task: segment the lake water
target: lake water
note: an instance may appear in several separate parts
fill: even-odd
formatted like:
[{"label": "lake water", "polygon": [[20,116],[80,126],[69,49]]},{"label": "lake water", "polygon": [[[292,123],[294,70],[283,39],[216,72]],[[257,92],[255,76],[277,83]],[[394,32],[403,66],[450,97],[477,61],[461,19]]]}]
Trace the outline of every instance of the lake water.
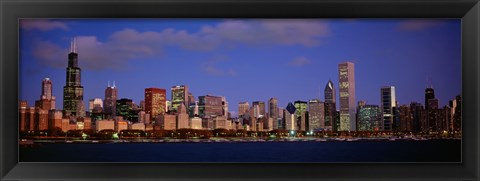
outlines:
[{"label": "lake water", "polygon": [[461,140],[439,140],[417,141],[400,140],[402,141],[365,141],[349,142],[343,141],[313,142],[236,142],[204,143],[125,143],[95,144],[67,143],[45,144],[36,147],[19,149],[19,162],[26,162],[461,162]]}]

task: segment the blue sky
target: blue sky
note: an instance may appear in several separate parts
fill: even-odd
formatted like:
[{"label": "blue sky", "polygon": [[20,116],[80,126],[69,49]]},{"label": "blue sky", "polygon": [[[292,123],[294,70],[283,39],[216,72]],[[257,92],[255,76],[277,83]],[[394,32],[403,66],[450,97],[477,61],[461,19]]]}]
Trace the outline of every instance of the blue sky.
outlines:
[{"label": "blue sky", "polygon": [[424,88],[432,85],[442,106],[461,92],[461,19],[311,19],[307,20],[217,19],[86,19],[82,20],[68,19],[20,19],[20,99],[28,101],[30,106],[40,97],[42,78],[49,77],[53,82],[53,93],[57,98],[57,108],[62,108],[63,87],[65,83],[67,60],[71,39],[76,36],[86,106],[89,99],[98,97],[103,99],[107,82],[115,81],[119,91],[119,98],[131,98],[137,103],[143,99],[145,87],[157,87],[167,89],[167,99],[170,99],[170,86],[187,84],[195,97],[208,94],[226,96],[231,111],[237,111],[238,102],[267,101],[271,97],[277,97],[280,107],[286,107],[288,102],[317,98],[324,99],[323,90],[328,80],[332,80],[338,90],[338,64],[345,61],[355,62],[356,101],[364,100],[369,104],[380,104],[380,87],[389,85],[396,86],[397,101],[401,104],[408,104],[413,101],[424,103]]}]

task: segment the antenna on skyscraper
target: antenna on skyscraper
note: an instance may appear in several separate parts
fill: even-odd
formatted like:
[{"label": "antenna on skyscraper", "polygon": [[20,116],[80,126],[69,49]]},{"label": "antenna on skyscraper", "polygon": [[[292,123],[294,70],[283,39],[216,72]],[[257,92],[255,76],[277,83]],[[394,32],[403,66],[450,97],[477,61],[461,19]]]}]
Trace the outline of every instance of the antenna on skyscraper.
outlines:
[{"label": "antenna on skyscraper", "polygon": [[109,87],[110,87],[110,83],[109,80],[107,84],[108,86]]},{"label": "antenna on skyscraper", "polygon": [[113,87],[115,87],[115,79],[113,82]]},{"label": "antenna on skyscraper", "polygon": [[429,76],[427,76],[427,87],[432,88],[433,88],[433,84],[432,86],[431,80]]},{"label": "antenna on skyscraper", "polygon": [[70,43],[70,52],[73,52],[73,38]]},{"label": "antenna on skyscraper", "polygon": [[76,39],[74,36],[73,41],[73,53],[76,53]]}]

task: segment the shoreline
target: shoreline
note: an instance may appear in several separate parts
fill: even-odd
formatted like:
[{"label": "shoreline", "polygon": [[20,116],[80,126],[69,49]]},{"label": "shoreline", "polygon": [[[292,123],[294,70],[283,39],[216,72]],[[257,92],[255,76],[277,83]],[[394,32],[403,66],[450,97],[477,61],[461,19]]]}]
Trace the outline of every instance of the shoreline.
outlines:
[{"label": "shoreline", "polygon": [[417,141],[440,140],[461,140],[461,138],[445,137],[447,138],[426,138],[422,137],[418,138],[390,138],[386,137],[372,138],[300,138],[296,137],[274,138],[254,138],[256,137],[248,138],[222,138],[217,137],[213,138],[205,139],[194,138],[182,139],[174,138],[152,139],[145,138],[141,139],[128,139],[106,140],[93,140],[71,139],[66,140],[60,139],[19,139],[19,145],[23,145],[46,144],[61,144],[65,143],[70,144],[80,143],[87,144],[101,144],[124,143],[243,143],[260,142],[258,143],[267,142],[367,142],[372,141],[376,142],[381,141],[379,142],[406,141]]}]

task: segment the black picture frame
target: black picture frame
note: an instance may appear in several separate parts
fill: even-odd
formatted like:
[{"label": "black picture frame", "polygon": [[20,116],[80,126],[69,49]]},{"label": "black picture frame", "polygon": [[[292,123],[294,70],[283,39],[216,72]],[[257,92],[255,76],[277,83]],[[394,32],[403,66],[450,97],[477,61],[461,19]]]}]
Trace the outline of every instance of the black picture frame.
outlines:
[{"label": "black picture frame", "polygon": [[[0,68],[0,180],[7,180],[302,180],[461,180],[470,181],[479,180],[479,132],[479,111],[480,29],[480,0],[301,0],[297,1],[265,0],[203,0],[199,1],[189,0],[163,0],[159,1],[143,0],[139,1],[131,0],[120,1],[96,0],[40,0],[36,1],[26,0],[0,0],[0,53],[1,57]],[[463,120],[462,163],[328,163],[324,164],[314,163],[202,163],[18,163],[18,25],[18,18],[462,18],[462,114]]]}]

